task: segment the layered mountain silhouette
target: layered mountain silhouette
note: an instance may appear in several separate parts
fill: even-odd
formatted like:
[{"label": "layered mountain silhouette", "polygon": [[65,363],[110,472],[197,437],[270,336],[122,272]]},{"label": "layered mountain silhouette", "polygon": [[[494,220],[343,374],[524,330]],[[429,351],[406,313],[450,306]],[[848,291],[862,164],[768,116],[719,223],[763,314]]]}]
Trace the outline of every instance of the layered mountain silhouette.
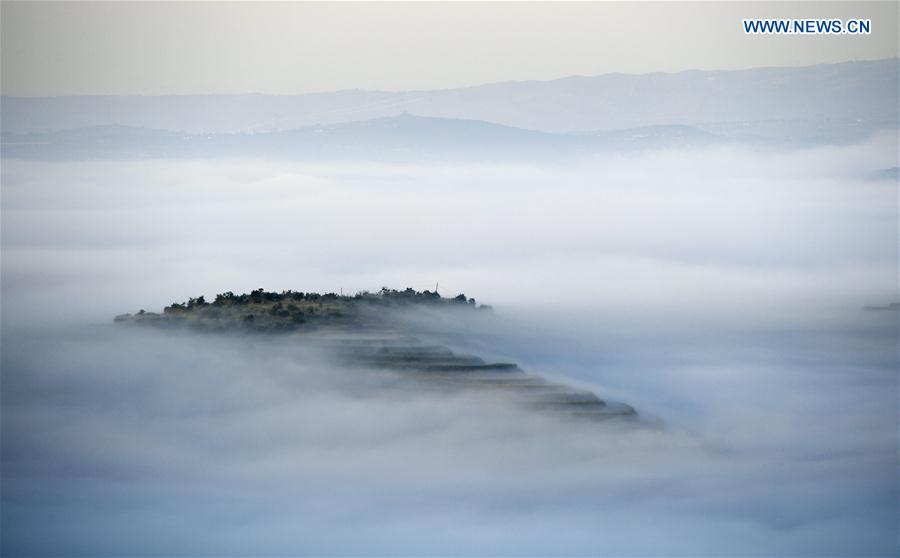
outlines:
[{"label": "layered mountain silhouette", "polygon": [[440,160],[492,161],[562,159],[606,152],[740,143],[775,147],[854,143],[883,130],[896,131],[898,124],[898,59],[791,68],[766,68],[736,71],[695,71],[634,75],[614,74],[543,81],[512,82],[438,91],[404,92],[347,91],[293,96],[223,95],[141,97],[108,97],[2,98],[2,157],[10,158],[57,159],[195,157],[268,157],[307,160],[431,161]]},{"label": "layered mountain silhouette", "polygon": [[748,70],[578,76],[546,81],[516,81],[444,90],[393,92],[355,90],[287,96],[258,95],[98,96],[36,98],[2,97],[3,131],[13,133],[118,125],[179,131],[192,134],[209,133],[262,132],[367,120],[410,113],[421,116],[484,121],[512,127],[556,133],[608,131],[659,125],[700,125],[768,121],[855,121],[896,123],[898,119],[898,58],[800,67],[746,69]]},{"label": "layered mountain silhouette", "polygon": [[157,158],[215,158],[238,157],[287,159],[301,161],[344,161],[429,162],[458,160],[481,162],[526,161],[554,161],[584,158],[603,153],[734,144],[781,146],[785,145],[800,146],[857,141],[887,127],[883,123],[832,122],[811,127],[788,123],[758,123],[754,125],[717,126],[717,134],[698,127],[678,125],[641,127],[623,130],[570,134],[556,134],[510,127],[481,121],[423,117],[405,114],[400,116],[266,133],[194,134],[118,125],[18,134],[3,134],[0,149],[4,158],[62,160]]}]

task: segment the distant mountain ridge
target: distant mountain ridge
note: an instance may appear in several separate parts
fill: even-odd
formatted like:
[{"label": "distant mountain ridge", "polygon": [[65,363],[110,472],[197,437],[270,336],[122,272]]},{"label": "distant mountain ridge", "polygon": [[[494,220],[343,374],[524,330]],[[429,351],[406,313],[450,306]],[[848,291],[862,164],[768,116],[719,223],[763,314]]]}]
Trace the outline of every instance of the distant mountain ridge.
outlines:
[{"label": "distant mountain ridge", "polygon": [[577,134],[556,134],[511,127],[482,121],[426,117],[404,114],[399,116],[262,133],[189,134],[166,130],[114,125],[20,134],[3,133],[0,154],[7,159],[66,160],[154,158],[214,158],[237,157],[284,159],[302,161],[364,161],[409,162],[465,161],[478,162],[566,161],[609,152],[626,152],[671,148],[702,147],[717,145],[755,145],[771,147],[801,147],[861,140],[883,128],[884,123],[835,122],[808,127],[808,123],[772,122],[748,126],[743,124],[717,125],[716,131],[685,125],[647,126],[622,130],[589,132]]},{"label": "distant mountain ridge", "polygon": [[2,154],[4,158],[56,160],[79,160],[84,159],[260,157],[299,160],[365,160],[388,161],[479,160],[483,161],[584,155],[593,151],[595,140],[526,130],[478,121],[422,117],[407,115],[263,133],[211,134],[187,134],[164,130],[115,125],[25,134],[4,134],[2,138]]},{"label": "distant mountain ridge", "polygon": [[176,131],[192,134],[280,131],[397,116],[407,112],[426,117],[482,121],[522,129],[556,133],[601,132],[651,126],[700,126],[768,121],[811,122],[829,121],[898,122],[898,90],[900,62],[897,58],[791,68],[762,68],[743,70],[640,74],[607,74],[589,77],[577,76],[545,81],[507,82],[444,90],[395,92],[353,90],[292,96],[246,95],[203,95],[140,97],[95,96],[34,98],[4,97],[0,101],[3,132],[18,133],[118,125]]}]

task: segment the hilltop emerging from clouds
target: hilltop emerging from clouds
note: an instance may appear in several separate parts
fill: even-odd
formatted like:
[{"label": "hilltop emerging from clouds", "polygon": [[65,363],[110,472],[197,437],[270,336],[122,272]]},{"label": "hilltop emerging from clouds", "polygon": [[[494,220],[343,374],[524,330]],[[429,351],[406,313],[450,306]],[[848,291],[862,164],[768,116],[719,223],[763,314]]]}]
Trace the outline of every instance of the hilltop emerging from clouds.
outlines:
[{"label": "hilltop emerging from clouds", "polygon": [[247,294],[221,293],[210,303],[201,296],[167,306],[162,313],[141,311],[117,316],[114,322],[124,325],[183,328],[195,331],[222,332],[293,333],[298,344],[305,342],[324,350],[342,364],[357,368],[393,372],[400,381],[448,394],[464,391],[489,394],[488,402],[508,400],[534,409],[556,413],[568,418],[600,420],[637,416],[629,405],[605,401],[590,391],[567,386],[523,371],[514,363],[486,361],[478,356],[458,353],[435,341],[434,331],[444,329],[465,328],[466,313],[489,308],[462,294],[446,299],[433,291],[397,290],[385,288],[376,293],[362,292],[352,296],[291,291],[269,292],[259,289]]}]

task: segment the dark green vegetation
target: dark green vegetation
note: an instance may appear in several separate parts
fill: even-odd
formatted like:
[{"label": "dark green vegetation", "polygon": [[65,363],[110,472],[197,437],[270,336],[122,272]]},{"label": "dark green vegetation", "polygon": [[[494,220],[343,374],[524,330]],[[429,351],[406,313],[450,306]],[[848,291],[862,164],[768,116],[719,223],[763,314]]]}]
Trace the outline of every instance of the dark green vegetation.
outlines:
[{"label": "dark green vegetation", "polygon": [[115,317],[115,322],[163,325],[184,325],[195,329],[222,330],[239,329],[266,332],[309,330],[322,328],[349,329],[370,329],[384,326],[386,310],[399,310],[416,306],[458,308],[489,310],[489,306],[477,304],[474,298],[467,298],[463,293],[451,298],[443,298],[436,292],[427,291],[419,292],[410,288],[400,291],[385,287],[376,293],[364,291],[351,296],[328,293],[324,294],[293,291],[268,292],[260,288],[248,294],[236,295],[230,291],[217,295],[211,303],[201,296],[165,307],[162,314],[140,311],[136,314],[126,314]]},{"label": "dark green vegetation", "polygon": [[[167,306],[162,313],[141,312],[116,316],[115,322],[122,324],[183,327],[205,331],[241,331],[263,333],[294,333],[318,345],[344,366],[382,370],[396,373],[409,382],[422,384],[423,388],[452,392],[468,390],[501,395],[528,407],[554,412],[569,417],[600,419],[636,416],[635,412],[629,405],[605,402],[592,392],[551,382],[537,375],[526,373],[513,363],[489,362],[477,356],[458,353],[443,345],[422,339],[422,329],[428,329],[427,319],[438,315],[462,318],[461,312],[466,314],[484,311],[490,308],[462,294],[452,298],[443,298],[436,292],[407,289],[401,291],[385,288],[376,293],[364,292],[351,296],[290,291],[270,292],[258,289],[248,294],[221,293],[210,303],[202,296]],[[419,315],[416,321],[403,320],[412,315]],[[422,314],[429,309],[435,312]]]}]

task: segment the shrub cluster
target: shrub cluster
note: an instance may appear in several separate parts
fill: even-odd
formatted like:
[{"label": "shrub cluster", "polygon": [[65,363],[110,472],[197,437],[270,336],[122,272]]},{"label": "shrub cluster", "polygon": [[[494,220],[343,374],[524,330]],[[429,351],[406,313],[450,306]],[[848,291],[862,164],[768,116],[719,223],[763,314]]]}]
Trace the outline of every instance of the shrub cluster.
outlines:
[{"label": "shrub cluster", "polygon": [[[163,310],[167,314],[183,312],[197,308],[223,306],[241,306],[251,304],[278,303],[279,307],[272,312],[278,315],[285,313],[280,303],[305,302],[327,302],[338,301],[350,303],[355,302],[362,302],[378,304],[444,304],[485,308],[489,308],[484,305],[478,306],[474,298],[467,298],[463,293],[451,298],[443,298],[438,293],[427,290],[419,292],[411,288],[400,290],[384,287],[376,292],[362,291],[352,295],[340,295],[332,292],[323,294],[289,290],[278,292],[268,292],[261,288],[254,290],[249,293],[237,295],[230,291],[218,294],[212,302],[207,302],[202,295],[182,303],[175,302]],[[290,303],[286,309],[291,310]]]}]

